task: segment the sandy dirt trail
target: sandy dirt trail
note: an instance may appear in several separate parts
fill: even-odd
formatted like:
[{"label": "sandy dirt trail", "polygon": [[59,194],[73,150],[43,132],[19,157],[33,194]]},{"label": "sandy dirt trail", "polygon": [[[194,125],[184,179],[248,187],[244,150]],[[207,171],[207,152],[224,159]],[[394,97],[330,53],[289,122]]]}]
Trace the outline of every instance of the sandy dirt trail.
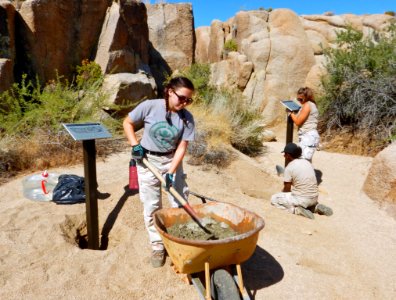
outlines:
[{"label": "sandy dirt trail", "polygon": [[[371,162],[371,158],[318,151],[314,157],[314,167],[322,172],[322,181],[320,185],[320,201],[334,209],[334,215],[330,217],[316,215],[315,220],[306,219],[272,207],[269,202],[270,195],[282,189],[282,179],[276,175],[275,164],[283,164],[282,142],[266,143],[267,153],[255,159],[241,155],[228,168],[221,170],[200,166],[185,165],[191,190],[215,199],[232,203],[255,212],[264,218],[266,225],[260,234],[255,253],[242,267],[246,285],[253,299],[395,299],[396,292],[396,221],[360,191]],[[107,250],[83,250],[75,243],[76,231],[85,221],[85,204],[63,205],[35,202],[23,198],[20,177],[0,187],[0,299],[200,299],[194,287],[182,281],[182,276],[175,273],[170,266],[169,257],[165,266],[159,269],[152,269],[149,261],[150,249],[142,218],[142,207],[137,194],[131,194],[125,191],[128,178],[129,150],[110,156],[104,161],[97,160],[97,175],[100,192],[110,194],[108,198],[99,201],[99,228],[102,243]],[[83,164],[72,167],[52,169],[48,171],[68,174],[84,175]],[[196,205],[201,201],[192,195],[189,202]]]}]

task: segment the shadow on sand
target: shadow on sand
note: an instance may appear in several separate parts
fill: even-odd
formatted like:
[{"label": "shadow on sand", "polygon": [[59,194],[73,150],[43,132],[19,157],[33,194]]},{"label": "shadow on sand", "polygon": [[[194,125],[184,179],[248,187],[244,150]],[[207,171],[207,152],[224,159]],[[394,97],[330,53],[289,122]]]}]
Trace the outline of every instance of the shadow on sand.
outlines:
[{"label": "shadow on sand", "polygon": [[284,276],[284,272],[281,266],[273,256],[259,246],[256,246],[255,252],[243,265],[242,269],[245,287],[251,299],[255,299],[255,296],[258,290],[268,287],[282,280]]},{"label": "shadow on sand", "polygon": [[322,171],[318,170],[319,169],[314,169],[316,178],[317,179],[317,183],[319,186],[322,181],[322,177],[323,175]]},{"label": "shadow on sand", "polygon": [[126,201],[129,197],[138,193],[137,191],[130,191],[128,185],[124,186],[124,193],[120,198],[116,205],[113,209],[109,214],[103,226],[101,234],[100,249],[101,250],[106,250],[108,246],[108,241],[109,234],[114,225],[119,213],[124,205]]}]

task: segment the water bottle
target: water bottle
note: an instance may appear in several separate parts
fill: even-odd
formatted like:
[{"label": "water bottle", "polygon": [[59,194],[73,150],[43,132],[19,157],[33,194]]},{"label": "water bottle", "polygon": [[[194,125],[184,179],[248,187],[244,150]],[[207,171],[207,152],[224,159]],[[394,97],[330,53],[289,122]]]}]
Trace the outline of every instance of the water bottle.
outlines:
[{"label": "water bottle", "polygon": [[136,161],[133,159],[131,159],[129,165],[129,189],[132,191],[137,191],[139,190],[138,179],[137,169],[136,165]]},{"label": "water bottle", "polygon": [[29,176],[25,177],[22,182],[23,190],[23,196],[31,200],[40,201],[52,201],[52,196],[53,190],[57,184],[59,175],[54,173],[48,173],[46,170],[40,174],[36,174]]}]

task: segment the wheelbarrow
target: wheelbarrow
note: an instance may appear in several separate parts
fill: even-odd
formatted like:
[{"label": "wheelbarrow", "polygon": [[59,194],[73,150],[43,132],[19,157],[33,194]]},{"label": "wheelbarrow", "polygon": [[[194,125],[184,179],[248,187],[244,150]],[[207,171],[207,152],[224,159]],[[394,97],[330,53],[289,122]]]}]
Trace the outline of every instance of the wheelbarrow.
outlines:
[{"label": "wheelbarrow", "polygon": [[[199,292],[201,299],[250,299],[244,286],[240,264],[249,259],[255,250],[260,230],[264,228],[264,221],[261,217],[254,213],[232,204],[221,202],[211,202],[192,206],[199,217],[209,217],[218,222],[224,222],[237,232],[236,236],[218,240],[193,240],[180,238],[167,233],[167,229],[175,224],[183,224],[191,221],[191,217],[181,208],[164,208],[157,211],[154,215],[154,224],[162,238],[166,250],[177,272],[187,274],[189,279]],[[200,279],[204,277],[204,285]],[[228,270],[232,269],[231,274]]]}]

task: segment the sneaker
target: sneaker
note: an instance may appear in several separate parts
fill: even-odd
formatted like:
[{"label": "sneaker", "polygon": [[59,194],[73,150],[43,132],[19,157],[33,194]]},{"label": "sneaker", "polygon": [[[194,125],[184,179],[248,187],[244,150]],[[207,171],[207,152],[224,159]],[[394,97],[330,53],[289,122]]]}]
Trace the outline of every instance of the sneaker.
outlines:
[{"label": "sneaker", "polygon": [[314,217],[313,213],[309,210],[299,206],[295,208],[294,214],[298,215],[303,216],[310,219],[314,219]]},{"label": "sneaker", "polygon": [[165,250],[153,250],[152,252],[151,259],[151,263],[154,268],[162,267],[165,263]]},{"label": "sneaker", "polygon": [[330,216],[334,213],[333,212],[331,208],[326,206],[322,204],[320,204],[318,203],[315,208],[314,212],[320,215]]}]

